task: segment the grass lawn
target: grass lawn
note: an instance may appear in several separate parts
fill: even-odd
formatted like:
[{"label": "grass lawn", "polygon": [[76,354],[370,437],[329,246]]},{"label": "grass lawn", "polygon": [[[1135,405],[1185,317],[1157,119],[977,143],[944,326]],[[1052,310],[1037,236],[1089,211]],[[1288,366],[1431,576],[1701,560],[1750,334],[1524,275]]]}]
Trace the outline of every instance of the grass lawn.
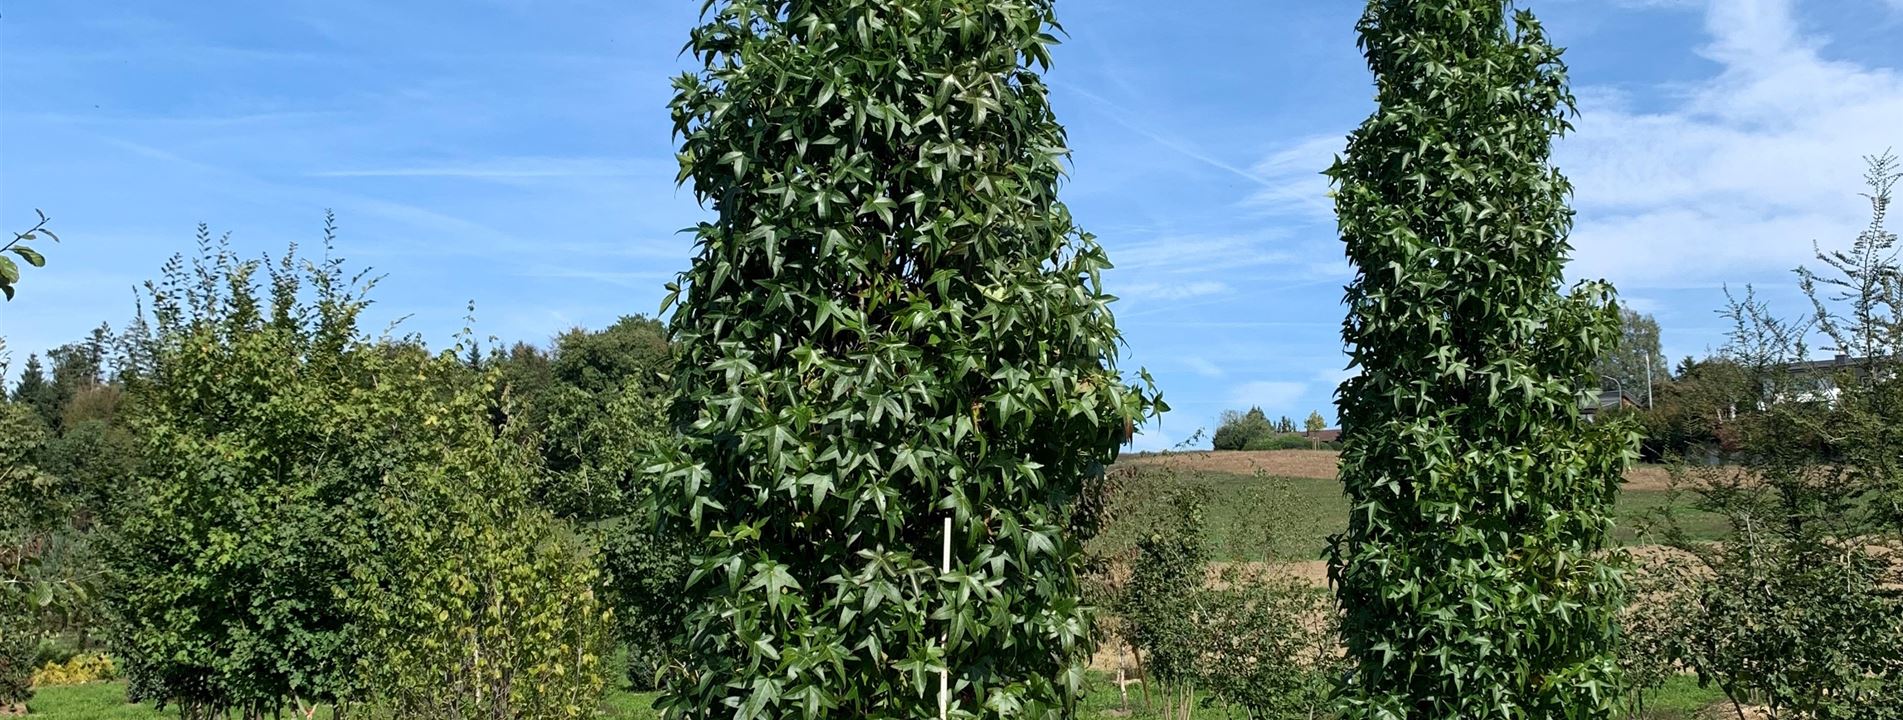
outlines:
[{"label": "grass lawn", "polygon": [[[176,709],[156,710],[150,704],[134,705],[125,703],[125,686],[121,681],[72,686],[38,688],[29,706],[31,713],[28,717],[49,720],[170,720],[178,717]],[[612,720],[650,720],[658,716],[649,708],[654,695],[612,690],[603,700],[600,717]],[[318,718],[330,718],[328,712],[319,712]],[[285,718],[294,716],[287,710]]]},{"label": "grass lawn", "polygon": [[[29,717],[50,720],[160,720],[177,717],[175,710],[157,711],[149,705],[129,705],[124,702],[124,684],[115,682],[73,686],[40,688],[30,706],[33,712]],[[1683,677],[1669,683],[1647,700],[1648,713],[1642,717],[1654,720],[1682,720],[1691,718],[1696,711],[1722,700],[1722,696],[1714,691],[1700,689],[1692,679]],[[1140,689],[1131,687],[1132,712],[1124,714],[1113,682],[1107,676],[1092,676],[1078,720],[1112,720],[1118,718],[1154,718],[1158,715],[1142,711]],[[649,708],[654,695],[615,691],[604,698],[599,716],[605,720],[653,720],[657,715]],[[1208,710],[1197,713],[1199,717],[1222,718],[1220,711]]]}]

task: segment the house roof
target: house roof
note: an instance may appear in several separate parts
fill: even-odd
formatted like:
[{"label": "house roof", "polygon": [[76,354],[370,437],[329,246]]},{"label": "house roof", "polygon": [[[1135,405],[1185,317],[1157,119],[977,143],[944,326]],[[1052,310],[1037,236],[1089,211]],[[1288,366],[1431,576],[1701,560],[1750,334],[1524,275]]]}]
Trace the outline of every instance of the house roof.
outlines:
[{"label": "house roof", "polygon": [[1830,359],[1792,363],[1785,366],[1788,371],[1797,373],[1812,372],[1825,372],[1858,367],[1866,364],[1869,359],[1840,354]]},{"label": "house roof", "polygon": [[1616,408],[1627,405],[1636,407],[1641,404],[1622,391],[1615,389],[1613,390],[1603,390],[1593,399],[1581,399],[1581,407],[1589,412],[1595,412],[1599,410]]}]

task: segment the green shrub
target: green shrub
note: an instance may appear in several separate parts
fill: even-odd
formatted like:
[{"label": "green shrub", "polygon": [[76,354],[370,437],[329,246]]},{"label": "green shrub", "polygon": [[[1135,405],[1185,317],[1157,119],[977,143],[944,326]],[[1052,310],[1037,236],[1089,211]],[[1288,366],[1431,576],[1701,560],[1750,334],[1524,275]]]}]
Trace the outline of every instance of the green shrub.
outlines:
[{"label": "green shrub", "polygon": [[[379,355],[359,337],[354,323],[364,304],[332,264],[302,276],[290,256],[271,271],[268,301],[260,298],[259,263],[240,260],[200,228],[201,255],[189,265],[174,257],[161,282],[149,285],[157,367],[141,386],[134,421],[145,462],[129,493],[131,508],[107,557],[113,580],[107,599],[115,619],[115,648],[142,691],[179,706],[185,717],[209,717],[229,709],[261,712],[292,701],[329,702],[361,693],[355,674],[361,658],[342,589],[352,575],[350,552],[363,537],[369,495],[401,461],[381,454],[387,427],[364,422],[383,378],[370,363]],[[307,306],[298,296],[307,282],[318,297]],[[405,415],[406,427],[423,416]]]},{"label": "green shrub", "polygon": [[1299,449],[1310,449],[1314,447],[1314,443],[1303,435],[1278,433],[1254,438],[1242,449],[1254,451],[1286,450]]},{"label": "green shrub", "polygon": [[5,710],[15,705],[22,705],[32,698],[32,675],[34,671],[37,652],[36,644],[32,640],[33,634],[25,624],[17,621],[7,622],[5,618],[0,618],[0,710]]},{"label": "green shrub", "polygon": [[[1123,641],[1135,649],[1145,681],[1157,685],[1165,705],[1179,708],[1184,699],[1201,696],[1203,704],[1239,710],[1248,718],[1304,718],[1326,711],[1332,678],[1340,668],[1336,629],[1327,594],[1297,578],[1280,576],[1271,564],[1213,563],[1205,520],[1206,490],[1192,487],[1144,488],[1131,484],[1135,494],[1118,500],[1125,505],[1119,521],[1145,524],[1142,538],[1127,559],[1127,576],[1105,586],[1103,594]],[[1278,499],[1255,494],[1244,502],[1251,511],[1267,511]],[[1264,528],[1265,545],[1274,545],[1279,529]]]},{"label": "green shrub", "polygon": [[692,567],[691,558],[696,549],[678,532],[658,530],[643,515],[626,520],[626,526],[614,529],[603,553],[607,602],[615,609],[618,633],[626,653],[626,681],[633,690],[651,690],[659,687],[662,673],[685,665],[686,659],[676,636],[689,611],[683,596]]},{"label": "green shrub", "polygon": [[1212,438],[1212,449],[1219,451],[1228,451],[1249,449],[1249,445],[1263,438],[1267,438],[1276,434],[1275,426],[1259,408],[1253,408],[1244,414],[1233,411],[1225,411]]},{"label": "green shrub", "polygon": [[1218,703],[1241,710],[1244,717],[1254,720],[1313,718],[1326,711],[1336,673],[1341,667],[1334,616],[1328,594],[1298,578],[1276,575],[1277,569],[1231,565],[1221,569],[1212,583],[1198,592],[1193,623],[1198,657],[1197,682]]},{"label": "green shrub", "polygon": [[413,343],[367,338],[355,326],[368,286],[346,279],[337,260],[302,267],[289,255],[259,284],[260,263],[241,260],[201,230],[201,255],[189,264],[176,258],[150,293],[155,366],[137,385],[134,421],[145,461],[133,483],[124,521],[108,554],[115,651],[124,660],[132,697],[177,705],[183,718],[222,718],[229,710],[252,716],[325,704],[379,704],[404,717],[572,718],[591,713],[600,688],[598,665],[607,622],[594,594],[592,554],[530,500],[534,467],[526,441],[494,428],[493,377],[473,372],[451,353],[436,355]]}]

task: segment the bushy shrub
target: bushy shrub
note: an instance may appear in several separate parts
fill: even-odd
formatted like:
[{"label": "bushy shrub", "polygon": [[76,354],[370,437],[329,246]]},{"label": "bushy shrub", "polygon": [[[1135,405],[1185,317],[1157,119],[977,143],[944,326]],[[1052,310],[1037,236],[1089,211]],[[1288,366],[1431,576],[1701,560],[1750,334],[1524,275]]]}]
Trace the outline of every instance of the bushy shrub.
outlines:
[{"label": "bushy shrub", "polygon": [[[290,256],[271,270],[269,288],[259,288],[260,263],[240,260],[201,227],[199,256],[190,263],[175,257],[149,293],[158,366],[140,387],[135,420],[145,464],[131,484],[129,513],[108,553],[116,653],[128,659],[127,670],[152,675],[135,683],[190,717],[210,717],[231,709],[258,713],[293,701],[332,702],[363,692],[356,675],[362,656],[345,606],[354,550],[363,550],[374,489],[403,468],[404,458],[383,454],[391,425],[368,422],[383,383],[411,379],[374,365],[381,353],[359,337],[354,320],[365,305],[332,264],[305,275]],[[418,412],[401,414],[404,429],[427,422]],[[317,295],[307,304],[299,294],[307,288]]]},{"label": "bushy shrub", "polygon": [[1114,607],[1126,632],[1125,640],[1138,650],[1145,677],[1167,687],[1195,684],[1200,642],[1194,622],[1209,559],[1205,516],[1206,496],[1198,490],[1186,489],[1170,493],[1163,501],[1169,510],[1156,520],[1145,537],[1139,540],[1129,566],[1129,577]]},{"label": "bushy shrub", "polygon": [[[1281,575],[1271,562],[1215,562],[1207,535],[1204,511],[1208,498],[1203,489],[1178,487],[1125,500],[1151,506],[1127,509],[1119,521],[1148,524],[1132,553],[1125,557],[1127,577],[1103,586],[1106,605],[1123,640],[1135,650],[1146,684],[1146,699],[1154,689],[1172,716],[1194,701],[1236,710],[1248,718],[1306,718],[1324,712],[1340,661],[1334,612],[1327,593],[1299,579]],[[1252,512],[1275,507],[1278,498],[1257,496],[1244,500]],[[1265,527],[1262,546],[1274,546],[1279,530]],[[1252,544],[1254,540],[1230,538],[1233,543]]]},{"label": "bushy shrub", "polygon": [[73,685],[115,680],[119,677],[118,668],[110,656],[100,653],[81,653],[61,662],[48,662],[32,674],[32,684],[39,687]]},{"label": "bushy shrub", "polygon": [[133,697],[177,705],[185,718],[223,717],[229,710],[253,717],[288,706],[310,711],[320,704],[380,704],[406,717],[569,718],[591,713],[600,685],[598,665],[607,621],[595,597],[592,555],[529,498],[534,466],[526,441],[494,427],[493,378],[473,372],[452,353],[432,354],[414,342],[366,338],[355,327],[368,286],[343,277],[340,260],[300,267],[290,255],[272,268],[263,290],[255,278],[262,265],[242,260],[201,231],[202,254],[190,264],[176,258],[150,292],[155,366],[137,386],[134,421],[144,458],[110,557],[115,651],[124,659]]},{"label": "bushy shrub", "polygon": [[25,702],[31,695],[30,675],[38,664],[39,624],[54,592],[42,568],[43,550],[37,530],[46,514],[42,500],[53,481],[29,461],[41,448],[47,436],[45,425],[32,409],[19,403],[0,402],[0,711]]},{"label": "bushy shrub", "polygon": [[18,622],[8,622],[0,617],[0,712],[23,704],[32,698],[32,678],[36,656],[36,647],[28,627]]},{"label": "bushy shrub", "polygon": [[1253,408],[1245,413],[1226,411],[1221,418],[1218,428],[1211,438],[1213,449],[1219,451],[1243,450],[1260,439],[1270,437],[1276,434],[1275,426],[1259,408]]},{"label": "bushy shrub", "polygon": [[1315,444],[1310,439],[1298,434],[1288,434],[1276,433],[1251,439],[1243,449],[1254,451],[1288,450],[1301,449],[1305,450],[1313,448]]},{"label": "bushy shrub", "polygon": [[1198,591],[1192,622],[1198,657],[1197,685],[1211,695],[1213,701],[1239,710],[1252,720],[1313,718],[1325,712],[1341,662],[1332,602],[1327,592],[1298,578],[1277,575],[1276,568],[1233,564],[1219,569],[1211,583]]},{"label": "bushy shrub", "polygon": [[689,610],[682,596],[693,567],[691,559],[696,550],[680,532],[657,529],[643,515],[624,520],[626,526],[613,529],[603,552],[608,604],[615,609],[618,633],[626,653],[626,679],[630,689],[649,690],[659,687],[662,673],[678,669],[686,662],[676,637]]}]

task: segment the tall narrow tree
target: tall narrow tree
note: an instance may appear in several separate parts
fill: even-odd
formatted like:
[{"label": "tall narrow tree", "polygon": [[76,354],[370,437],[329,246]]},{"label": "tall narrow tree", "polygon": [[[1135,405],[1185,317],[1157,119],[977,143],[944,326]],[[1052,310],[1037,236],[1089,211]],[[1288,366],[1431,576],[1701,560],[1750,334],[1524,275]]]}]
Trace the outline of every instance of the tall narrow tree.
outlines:
[{"label": "tall narrow tree", "polygon": [[1350,137],[1346,155],[1331,168],[1341,235],[1358,274],[1348,290],[1344,339],[1359,374],[1341,385],[1338,404],[1346,435],[1341,474],[1353,510],[1348,531],[1334,540],[1331,565],[1353,668],[1339,692],[1343,718],[1607,718],[1615,701],[1614,616],[1622,595],[1621,575],[1602,555],[1621,473],[1632,457],[1634,435],[1621,425],[1586,423],[1578,412],[1582,391],[1596,387],[1592,366],[1619,331],[1610,287],[1595,283],[1562,292],[1571,218],[1568,181],[1549,163],[1552,139],[1568,130],[1573,105],[1563,63],[1535,18],[1502,0],[1371,0],[1359,25],[1360,43],[1377,81],[1379,109]]},{"label": "tall narrow tree", "polygon": [[[696,229],[698,256],[676,286],[677,419],[685,454],[659,476],[655,497],[676,521],[691,524],[702,550],[688,587],[687,666],[669,682],[662,704],[671,717],[804,718],[923,717],[939,714],[939,671],[948,669],[946,700],[954,717],[1055,717],[1064,712],[1082,679],[1091,623],[1077,593],[1079,547],[1064,528],[1069,499],[1113,458],[1130,422],[1157,407],[1153,393],[1127,385],[1114,366],[1120,340],[1099,277],[1107,256],[1055,198],[1068,152],[1036,68],[1048,67],[1055,25],[1051,0],[712,0],[688,47],[705,69],[679,78],[673,107],[684,180],[719,216]],[[950,572],[938,569],[949,517]]]}]

